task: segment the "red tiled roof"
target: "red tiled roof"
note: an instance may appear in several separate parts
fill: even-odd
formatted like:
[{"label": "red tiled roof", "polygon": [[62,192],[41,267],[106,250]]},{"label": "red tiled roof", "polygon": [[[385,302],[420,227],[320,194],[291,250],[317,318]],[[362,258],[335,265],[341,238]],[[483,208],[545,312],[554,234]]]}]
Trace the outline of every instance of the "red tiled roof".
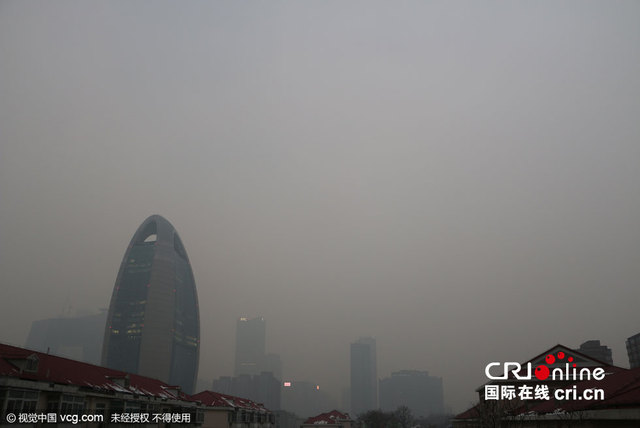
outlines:
[{"label": "red tiled roof", "polygon": [[570,400],[559,402],[555,400],[546,400],[535,406],[528,409],[528,411],[533,411],[539,414],[551,413],[560,408],[567,411],[573,411],[592,410],[616,408],[629,407],[640,407],[640,368],[628,370],[624,369],[607,376],[602,381],[592,380],[577,382],[576,387],[577,393],[580,397],[585,389],[602,389],[604,392],[604,400]]},{"label": "red tiled roof", "polygon": [[192,396],[193,399],[201,402],[205,405],[215,407],[222,407],[239,408],[262,412],[269,412],[262,403],[256,403],[251,400],[220,393],[212,391],[206,390]]},{"label": "red tiled roof", "polygon": [[[606,373],[614,373],[626,369],[611,365],[607,363],[565,346],[561,344],[557,344],[536,356],[528,360],[521,364],[522,368],[518,373],[518,375],[524,375],[527,363],[535,364],[535,362],[541,360],[547,355],[558,351],[562,351],[568,356],[578,357],[593,365],[602,367]],[[543,362],[546,365],[551,369],[557,366],[560,367],[564,367],[563,362],[567,363],[566,360],[557,360],[554,364],[550,365]],[[509,372],[508,377],[510,379],[516,379],[513,373]],[[477,390],[477,391],[481,390],[482,386]]]},{"label": "red tiled roof", "polygon": [[480,413],[479,408],[480,404],[477,404],[469,409],[455,416],[455,419],[475,419],[479,417]]},{"label": "red tiled roof", "polygon": [[[94,365],[65,358],[0,343],[0,376],[7,376],[21,379],[78,386],[101,391],[112,391],[161,398],[188,401],[193,401],[191,397],[179,391],[177,387],[171,386],[159,380]],[[21,370],[19,364],[28,358],[37,358],[38,362],[36,371]],[[124,380],[128,376],[128,382],[118,381],[118,379]]]},{"label": "red tiled roof", "polygon": [[[580,357],[604,369],[606,374],[605,378],[601,381],[594,380],[573,382],[564,382],[568,387],[576,385],[577,393],[581,395],[585,389],[598,388],[604,391],[604,400],[573,400],[557,401],[553,399],[536,402],[525,402],[519,409],[512,409],[512,414],[536,413],[541,414],[552,413],[560,409],[567,411],[594,410],[627,407],[640,407],[640,368],[631,370],[611,365],[560,344],[553,347],[529,360],[522,365],[535,362],[555,350],[562,350],[566,354]],[[474,419],[480,416],[479,404],[457,415],[455,419]],[[555,387],[552,381],[538,381],[534,379],[533,382],[537,384],[547,384],[552,391]],[[511,373],[505,383],[510,383],[516,380]],[[476,390],[481,391],[483,386]]]},{"label": "red tiled roof", "polygon": [[560,350],[564,352],[568,355],[572,355],[579,356],[587,360],[591,360],[594,362],[598,363],[603,366],[609,366],[609,364],[603,361],[597,359],[581,352],[578,350],[573,349],[561,344],[557,344],[552,347],[538,355],[525,362],[525,363],[529,362],[533,362],[551,353],[555,350]]},{"label": "red tiled roof", "polygon": [[[560,410],[568,412],[625,408],[640,408],[640,368],[632,369],[631,370],[613,366],[608,366],[616,368],[602,380],[587,380],[575,383],[578,396],[582,396],[585,389],[602,389],[604,393],[604,400],[572,400],[558,401],[553,398],[553,392],[550,400],[544,400],[536,402],[530,402],[528,406],[524,403],[521,407],[512,411],[512,415],[525,414],[550,414]],[[474,419],[480,417],[479,404],[456,416],[456,419]]]},{"label": "red tiled roof", "polygon": [[326,424],[335,423],[339,421],[351,420],[348,413],[343,413],[336,410],[332,410],[331,412],[324,413],[316,416],[308,418],[305,422],[305,424]]}]

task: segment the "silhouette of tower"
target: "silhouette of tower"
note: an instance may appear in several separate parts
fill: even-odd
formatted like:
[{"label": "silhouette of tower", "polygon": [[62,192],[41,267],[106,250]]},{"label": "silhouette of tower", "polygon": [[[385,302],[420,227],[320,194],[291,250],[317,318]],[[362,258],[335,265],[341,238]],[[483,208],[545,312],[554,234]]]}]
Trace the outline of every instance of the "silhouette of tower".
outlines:
[{"label": "silhouette of tower", "polygon": [[377,409],[377,388],[378,384],[377,375],[376,346],[376,341],[372,338],[362,338],[351,344],[351,353],[350,357],[351,367],[351,412],[355,417],[367,411]]},{"label": "silhouette of tower", "polygon": [[194,278],[187,254],[177,232],[167,220],[158,215],[152,215],[143,222],[134,235],[127,249],[120,267],[114,288],[108,313],[102,352],[102,364],[107,367],[155,378],[180,387],[187,393],[193,393],[198,370],[200,340],[198,303]]},{"label": "silhouette of tower", "polygon": [[235,365],[234,376],[245,375],[256,375],[261,373],[265,369],[266,349],[266,326],[264,318],[260,317],[251,319],[244,317],[237,319]]}]

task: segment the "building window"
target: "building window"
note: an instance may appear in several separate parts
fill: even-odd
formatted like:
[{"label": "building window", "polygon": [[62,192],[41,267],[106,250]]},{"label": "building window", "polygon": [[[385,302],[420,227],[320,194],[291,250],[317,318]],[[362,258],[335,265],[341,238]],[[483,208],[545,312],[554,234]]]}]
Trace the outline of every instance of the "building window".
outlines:
[{"label": "building window", "polygon": [[127,401],[126,400],[124,413],[139,413],[140,411],[140,404],[136,402],[132,401]]},{"label": "building window", "polygon": [[98,402],[100,403],[96,403],[95,409],[95,413],[99,415],[106,415],[106,403]]},{"label": "building window", "polygon": [[30,372],[37,372],[39,359],[38,359],[37,355],[33,354],[26,358],[25,371]]},{"label": "building window", "polygon": [[38,391],[20,390],[10,390],[7,395],[7,402],[6,413],[34,413],[36,409],[38,398]]},{"label": "building window", "polygon": [[60,405],[58,399],[54,398],[47,401],[47,405],[46,410],[47,413],[58,413]]},{"label": "building window", "polygon": [[62,397],[60,409],[61,413],[66,414],[80,414],[84,412],[85,406],[84,397],[70,395],[68,394],[63,394]]}]

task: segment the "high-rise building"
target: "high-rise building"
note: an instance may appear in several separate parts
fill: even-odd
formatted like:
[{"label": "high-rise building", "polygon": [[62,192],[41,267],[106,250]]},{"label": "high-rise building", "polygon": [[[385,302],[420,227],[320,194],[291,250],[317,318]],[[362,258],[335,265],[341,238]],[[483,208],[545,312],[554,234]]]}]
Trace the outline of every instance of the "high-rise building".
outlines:
[{"label": "high-rise building", "polygon": [[582,353],[593,358],[597,359],[610,365],[613,365],[612,350],[608,347],[604,345],[601,345],[600,340],[590,340],[581,344],[577,351]]},{"label": "high-rise building", "polygon": [[158,379],[170,384],[179,386],[187,393],[193,393],[198,370],[200,341],[198,301],[194,277],[186,251],[176,230],[167,220],[158,215],[152,215],[144,221],[135,233],[126,251],[117,276],[108,313],[102,352],[102,364],[107,367]]},{"label": "high-rise building", "polygon": [[443,413],[444,411],[442,378],[429,376],[428,372],[415,370],[403,370],[401,371],[392,373],[390,377],[381,379],[379,384],[380,388],[379,393],[380,408],[384,411],[393,411],[401,406],[405,406],[409,408],[414,416],[421,418]]},{"label": "high-rise building", "polygon": [[631,369],[640,367],[640,333],[635,335],[630,337],[626,341],[626,345],[630,367]]},{"label": "high-rise building", "polygon": [[371,337],[362,338],[351,344],[350,363],[351,371],[350,375],[351,379],[351,414],[356,417],[368,411],[377,409],[377,388],[378,384],[377,375],[376,348],[376,341]]},{"label": "high-rise building", "polygon": [[251,319],[244,317],[237,319],[235,362],[234,376],[245,375],[258,375],[264,370],[266,353],[266,327],[264,318],[260,317]]},{"label": "high-rise building", "polygon": [[101,358],[102,339],[106,320],[106,310],[100,313],[91,315],[69,316],[33,321],[25,347],[31,349],[98,365]]},{"label": "high-rise building", "polygon": [[224,376],[214,381],[213,387],[216,392],[246,397],[264,404],[270,409],[276,410],[280,409],[280,399],[281,395],[280,382],[282,371],[282,364],[279,356],[275,354],[266,354],[266,324],[263,317],[252,318],[242,317],[237,319],[235,364],[233,377]]}]

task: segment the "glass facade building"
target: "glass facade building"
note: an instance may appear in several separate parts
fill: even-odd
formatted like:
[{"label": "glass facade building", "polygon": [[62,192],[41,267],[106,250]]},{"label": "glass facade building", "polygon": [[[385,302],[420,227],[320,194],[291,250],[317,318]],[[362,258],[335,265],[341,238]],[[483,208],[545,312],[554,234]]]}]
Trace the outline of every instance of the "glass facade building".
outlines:
[{"label": "glass facade building", "polygon": [[102,352],[102,364],[107,367],[158,379],[170,384],[179,386],[187,393],[193,393],[198,370],[200,341],[198,301],[194,277],[186,251],[174,227],[165,219],[157,214],[146,219],[135,233],[127,249],[120,267],[114,288],[108,313]]}]

